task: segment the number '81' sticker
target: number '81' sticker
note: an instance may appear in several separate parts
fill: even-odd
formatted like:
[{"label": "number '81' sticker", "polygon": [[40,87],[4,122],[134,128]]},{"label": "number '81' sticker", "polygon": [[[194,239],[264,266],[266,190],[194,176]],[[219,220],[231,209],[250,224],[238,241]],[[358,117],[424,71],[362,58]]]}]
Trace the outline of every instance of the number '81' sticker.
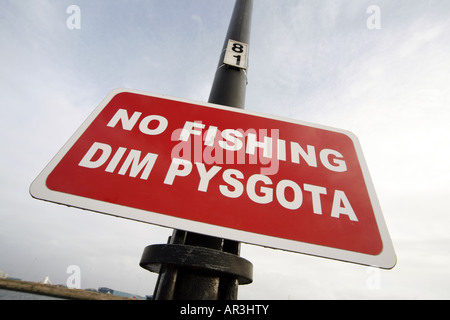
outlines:
[{"label": "number '81' sticker", "polygon": [[248,59],[248,44],[229,39],[224,60],[224,64],[243,69],[247,69]]}]

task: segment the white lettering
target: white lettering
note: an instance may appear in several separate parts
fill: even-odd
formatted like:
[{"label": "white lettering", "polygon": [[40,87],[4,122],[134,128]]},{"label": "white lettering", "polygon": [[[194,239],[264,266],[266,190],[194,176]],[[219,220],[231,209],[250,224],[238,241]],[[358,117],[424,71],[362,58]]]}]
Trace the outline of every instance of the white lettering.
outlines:
[{"label": "white lettering", "polygon": [[[80,162],[78,166],[95,169],[93,168],[98,168],[104,164],[108,159],[112,151],[112,147],[106,144],[95,142],[88,151]],[[93,159],[95,155],[100,149],[102,153],[101,155],[97,160],[93,160]]]},{"label": "white lettering", "polygon": [[[190,174],[192,170],[192,163],[186,160],[177,158],[173,158],[165,179],[164,184],[171,185],[173,185],[174,180],[176,176],[184,177]],[[180,167],[181,166],[184,168],[180,169]]]},{"label": "white lettering", "polygon": [[131,150],[129,154],[121,168],[118,173],[121,175],[125,175],[131,164],[130,177],[136,177],[143,168],[144,170],[141,175],[141,179],[147,180],[152,169],[155,163],[157,158],[157,154],[148,153],[142,161],[140,161],[141,151],[135,150]]},{"label": "white lettering", "polygon": [[307,191],[311,192],[312,196],[313,212],[320,215],[322,214],[322,209],[320,196],[321,194],[326,195],[327,193],[326,188],[318,186],[316,186],[308,184],[304,184],[304,190]]},{"label": "white lettering", "polygon": [[303,148],[298,144],[300,143],[292,142],[291,143],[291,159],[292,163],[296,163],[299,164],[300,160],[299,155],[301,155],[308,165],[312,167],[317,167],[317,161],[315,151],[315,147],[313,146],[307,145],[307,152],[305,152]]},{"label": "white lettering", "polygon": [[[287,161],[287,147],[290,147],[290,162],[297,164],[304,163],[309,166],[317,168],[319,158],[325,168],[334,172],[347,172],[347,165],[341,153],[332,149],[316,150],[316,146],[308,145],[304,148],[297,142],[287,142],[279,137],[278,130],[271,129],[271,136],[267,136],[268,129],[260,129],[257,136],[255,129],[249,129],[245,132],[241,129],[226,129],[221,131],[215,126],[209,126],[202,136],[202,132],[207,126],[199,121],[194,122],[186,121],[182,129],[175,130],[172,135],[172,141],[182,141],[172,149],[172,158],[181,158],[195,162],[203,162],[207,164],[235,164],[237,156],[237,164],[271,164],[268,168],[262,166],[260,173],[264,175],[273,175],[277,173],[279,168],[279,161]],[[182,144],[188,142],[191,137],[192,144]],[[247,159],[245,154],[250,155]]]},{"label": "white lettering", "polygon": [[[301,207],[303,200],[303,196],[302,191],[299,185],[292,181],[288,180],[282,180],[277,184],[276,191],[276,196],[278,201],[284,208],[292,210],[295,210]],[[286,188],[291,188],[294,192],[294,198],[292,201],[288,201],[285,196],[285,192]]]},{"label": "white lettering", "polygon": [[281,139],[278,139],[277,151],[278,159],[279,160],[286,161],[286,141]]},{"label": "white lettering", "polygon": [[[344,192],[339,190],[336,190],[334,196],[331,214],[331,217],[340,218],[340,215],[347,215],[351,221],[358,221],[358,220],[355,213],[352,208],[349,201],[346,196]],[[341,201],[343,205],[343,207],[341,207],[341,206]]]},{"label": "white lettering", "polygon": [[[224,171],[223,176],[223,180],[228,184],[233,187],[234,187],[234,191],[230,191],[230,190],[227,186],[221,185],[219,187],[220,192],[225,196],[226,196],[230,198],[237,198],[239,197],[243,194],[244,190],[243,184],[237,179],[244,179],[244,175],[238,170],[233,169],[229,169]],[[235,178],[238,178],[236,179],[231,176],[237,177]]]},{"label": "white lettering", "polygon": [[[227,129],[222,132],[222,136],[225,140],[227,141],[221,141],[219,141],[219,145],[224,149],[232,151],[236,151],[240,150],[243,146],[243,142],[239,139],[236,138],[243,138],[243,135],[241,131],[231,129]],[[231,145],[225,142],[228,141],[229,143],[230,141]]]},{"label": "white lettering", "polygon": [[[120,175],[125,175],[131,165],[130,176],[135,177],[144,169],[141,175],[141,179],[147,180],[158,156],[157,154],[148,153],[142,161],[140,161],[141,151],[137,150],[131,150],[126,159],[119,172]],[[112,152],[112,147],[106,144],[95,142],[82,159],[79,164],[79,166],[92,169],[99,168],[107,162]],[[119,147],[109,163],[105,170],[107,172],[113,173],[117,167],[127,150],[127,148]],[[101,153],[97,160],[94,160],[100,150]]]},{"label": "white lettering", "polygon": [[335,159],[333,160],[333,164],[331,164],[329,160],[329,156],[332,155],[339,158],[343,158],[343,155],[341,154],[337,151],[329,149],[323,149],[320,153],[320,158],[323,165],[328,169],[335,172],[343,172],[347,171],[346,161],[339,159]]},{"label": "white lettering", "polygon": [[[161,116],[155,115],[152,115],[145,117],[141,122],[139,126],[140,131],[145,134],[150,135],[158,135],[164,132],[168,126],[168,120],[165,118]],[[148,126],[151,121],[158,121],[158,126],[154,129],[149,129]]]},{"label": "white lettering", "polygon": [[180,312],[180,314],[185,315],[204,315],[209,317],[207,318],[210,318],[214,312],[214,307],[204,307],[198,306],[200,307],[192,306],[189,304],[188,303],[186,307],[181,307]]},{"label": "white lettering", "polygon": [[216,134],[217,136],[218,128],[214,126],[210,126],[206,134],[205,139],[205,145],[208,146],[212,147],[214,145]]},{"label": "white lettering", "polygon": [[[167,129],[168,125],[168,120],[162,116],[156,115],[149,115],[144,118],[140,123],[139,128],[141,132],[147,135],[158,135],[162,133]],[[141,112],[134,112],[130,119],[128,115],[128,111],[125,109],[119,109],[111,119],[106,126],[114,128],[121,121],[123,131],[124,130],[131,131],[134,127],[142,114]],[[149,124],[153,121],[158,121],[158,126],[154,129],[150,129]]]},{"label": "white lettering", "polygon": [[246,153],[248,154],[255,155],[256,148],[260,148],[263,149],[263,156],[267,158],[271,158],[272,156],[272,138],[270,137],[265,136],[263,142],[261,142],[257,141],[257,137],[256,134],[250,133],[248,133],[247,138],[248,138],[247,142],[247,146]]},{"label": "white lettering", "polygon": [[114,128],[118,123],[120,121],[124,130],[131,131],[139,119],[142,114],[141,112],[134,112],[131,118],[128,117],[128,113],[127,110],[123,109],[119,109],[107,125],[109,127],[110,127]]},{"label": "white lettering", "polygon": [[250,199],[256,203],[265,204],[269,203],[273,201],[273,194],[272,189],[265,187],[261,187],[259,191],[263,194],[263,196],[259,196],[256,192],[256,185],[259,181],[263,182],[267,185],[272,185],[272,182],[270,178],[266,176],[258,174],[255,174],[250,177],[247,182],[247,193]]},{"label": "white lettering", "polygon": [[216,166],[212,167],[209,171],[206,171],[205,166],[203,163],[196,163],[197,169],[200,176],[200,181],[198,189],[198,191],[207,192],[208,186],[210,181],[221,169],[221,167]]},{"label": "white lettering", "polygon": [[[293,181],[289,180],[282,180],[275,186],[276,199],[281,206],[290,210],[298,210],[302,205],[304,200],[304,196],[300,185]],[[256,174],[249,177],[245,187],[248,197],[254,202],[261,204],[267,204],[273,202],[273,188],[269,187],[274,182],[268,177],[260,174]],[[244,185],[240,180],[244,179],[244,175],[239,170],[231,169],[226,169],[222,175],[222,179],[228,185],[220,185],[219,189],[222,195],[231,198],[238,198],[244,193]],[[348,216],[351,221],[358,221],[355,213],[347,197],[343,191],[335,190],[331,212],[331,217],[338,218],[342,215]],[[304,190],[311,193],[311,200],[314,214],[323,215],[322,206],[322,200],[321,196],[328,195],[327,188],[304,183],[303,188]],[[286,189],[291,189],[288,197]],[[214,170],[218,172],[219,168]]]},{"label": "white lettering", "polygon": [[179,140],[181,141],[185,141],[185,142],[189,140],[189,136],[192,134],[197,136],[201,135],[201,131],[195,130],[193,129],[197,128],[202,129],[206,126],[200,122],[191,122],[187,121],[185,124],[183,129],[181,130]]},{"label": "white lettering", "polygon": [[106,169],[105,171],[112,173],[113,173],[120,161],[125,153],[127,149],[122,147],[120,147],[116,152]]}]

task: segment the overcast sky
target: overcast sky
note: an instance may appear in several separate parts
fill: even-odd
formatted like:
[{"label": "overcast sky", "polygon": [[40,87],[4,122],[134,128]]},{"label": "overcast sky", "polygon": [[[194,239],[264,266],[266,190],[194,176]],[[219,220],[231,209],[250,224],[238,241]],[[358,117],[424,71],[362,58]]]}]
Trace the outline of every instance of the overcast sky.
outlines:
[{"label": "overcast sky", "polygon": [[[446,0],[319,0],[255,0],[251,40],[246,109],[353,131],[359,138],[398,258],[397,266],[389,271],[243,244],[241,255],[254,264],[254,284],[240,287],[239,299],[450,299],[450,214],[447,203],[450,196],[449,144],[450,130],[450,2]],[[0,160],[0,270],[25,280],[42,281],[48,275],[53,283],[66,283],[69,265],[80,266],[82,288],[108,287],[143,295],[153,293],[156,276],[138,266],[144,246],[166,242],[172,230],[34,200],[29,194],[29,185],[111,89],[122,87],[206,102],[235,0],[88,0],[0,0],[0,141],[2,153]],[[81,10],[80,29],[69,29],[67,8],[76,4]]]}]

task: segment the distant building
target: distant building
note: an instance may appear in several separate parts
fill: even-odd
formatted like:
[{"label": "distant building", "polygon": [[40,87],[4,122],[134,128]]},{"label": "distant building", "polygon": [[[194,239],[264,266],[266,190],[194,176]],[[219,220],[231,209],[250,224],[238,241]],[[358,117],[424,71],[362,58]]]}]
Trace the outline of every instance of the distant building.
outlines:
[{"label": "distant building", "polygon": [[99,289],[98,287],[98,292],[109,294],[122,297],[140,300],[145,300],[146,298],[141,296],[119,291],[105,287],[100,287]]}]

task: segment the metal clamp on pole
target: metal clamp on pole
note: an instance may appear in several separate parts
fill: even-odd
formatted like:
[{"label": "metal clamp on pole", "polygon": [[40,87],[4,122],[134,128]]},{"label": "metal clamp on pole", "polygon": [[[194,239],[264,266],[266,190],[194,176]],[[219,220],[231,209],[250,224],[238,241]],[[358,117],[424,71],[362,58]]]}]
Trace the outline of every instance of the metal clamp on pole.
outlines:
[{"label": "metal clamp on pole", "polygon": [[239,257],[239,243],[231,241],[180,230],[175,230],[166,245],[152,245],[145,248],[140,262],[140,266],[152,272],[160,273],[153,295],[153,300],[237,300],[237,288],[239,284],[248,284],[252,282],[253,265],[248,261]]},{"label": "metal clamp on pole", "polygon": [[241,285],[248,284],[252,282],[253,265],[245,259],[236,255],[213,249],[194,246],[174,244],[168,244],[164,245],[152,245],[145,248],[140,262],[140,266],[152,272],[160,273],[162,267],[173,266],[189,269],[193,272],[208,273],[218,276],[223,276],[236,278]]}]

